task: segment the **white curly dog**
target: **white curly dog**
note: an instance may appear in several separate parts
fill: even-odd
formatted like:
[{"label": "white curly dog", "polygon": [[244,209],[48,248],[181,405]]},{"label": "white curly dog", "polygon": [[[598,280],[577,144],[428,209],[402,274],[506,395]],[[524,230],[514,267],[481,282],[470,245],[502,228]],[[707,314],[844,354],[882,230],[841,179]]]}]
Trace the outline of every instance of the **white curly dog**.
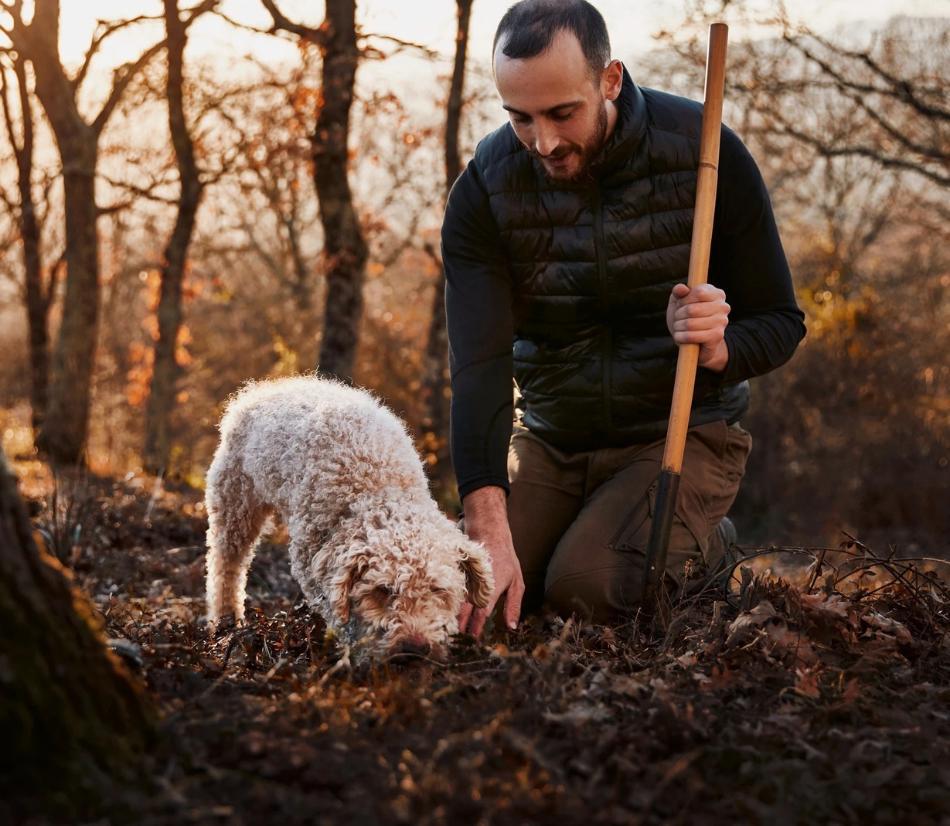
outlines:
[{"label": "white curly dog", "polygon": [[345,641],[368,655],[441,650],[446,639],[458,630],[457,616],[464,601],[486,607],[493,586],[490,563],[483,546],[468,539],[439,509],[429,493],[421,461],[402,422],[368,392],[318,377],[298,377],[250,384],[230,399],[220,425],[221,438],[207,477],[206,502],[208,516],[207,593],[209,621],[214,622],[229,614],[243,621],[247,576],[258,537],[271,513],[280,516],[289,530],[291,569],[309,603]]}]

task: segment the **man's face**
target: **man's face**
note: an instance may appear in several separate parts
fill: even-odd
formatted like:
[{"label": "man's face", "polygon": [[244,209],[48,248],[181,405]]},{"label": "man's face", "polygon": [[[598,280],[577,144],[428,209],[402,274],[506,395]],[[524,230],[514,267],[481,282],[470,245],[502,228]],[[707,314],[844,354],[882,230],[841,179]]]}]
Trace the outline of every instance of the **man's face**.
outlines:
[{"label": "man's face", "polygon": [[616,60],[595,81],[577,38],[571,32],[561,31],[556,35],[548,49],[535,57],[518,60],[503,55],[504,40],[500,41],[494,58],[495,82],[517,137],[540,162],[550,179],[561,182],[577,181],[585,176],[592,160],[601,148],[613,124],[609,115],[614,115],[611,102],[619,93],[623,70]]}]

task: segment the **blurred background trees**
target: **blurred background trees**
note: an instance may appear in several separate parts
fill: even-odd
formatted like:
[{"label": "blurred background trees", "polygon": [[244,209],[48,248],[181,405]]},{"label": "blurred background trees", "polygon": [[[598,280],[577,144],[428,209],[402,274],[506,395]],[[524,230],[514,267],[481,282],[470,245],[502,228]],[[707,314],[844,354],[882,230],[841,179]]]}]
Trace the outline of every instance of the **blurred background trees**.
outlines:
[{"label": "blurred background trees", "polygon": [[[0,49],[4,122],[0,135],[0,310],[2,423],[30,425],[47,456],[114,474],[146,468],[199,485],[213,449],[221,403],[242,381],[321,368],[374,389],[409,421],[445,505],[454,503],[446,449],[445,385],[438,233],[446,189],[482,134],[505,120],[490,85],[486,44],[475,44],[485,60],[467,59],[469,2],[456,1],[457,41],[443,52],[365,29],[353,2],[327,3],[324,18],[297,23],[279,1],[263,3],[257,24],[230,19],[233,30],[291,43],[294,60],[268,61],[239,54],[191,58],[185,50],[188,22],[199,13],[226,17],[216,3],[165,4],[156,14],[102,22],[80,67],[65,69],[56,50],[57,2],[42,0],[29,20],[16,0],[5,0]],[[736,512],[742,541],[823,542],[844,528],[883,542],[946,545],[950,412],[948,388],[948,165],[947,18],[896,17],[885,24],[818,32],[803,28],[773,7],[734,1],[693,3],[681,24],[657,35],[656,49],[629,66],[638,83],[700,97],[707,22],[716,17],[733,23],[725,118],[748,144],[767,178],[810,333],[790,365],[755,382],[748,426],[756,443]],[[95,73],[95,61],[112,37],[135,27],[149,33],[149,47],[112,74]],[[421,93],[387,66],[408,55],[437,94]]]},{"label": "blurred background trees", "polygon": [[195,146],[186,118],[184,104],[184,52],[187,41],[188,24],[198,16],[216,5],[217,0],[206,0],[191,13],[187,23],[181,19],[177,0],[163,0],[163,11],[167,60],[166,87],[170,135],[178,172],[179,190],[175,224],[161,259],[159,295],[156,311],[157,333],[153,351],[151,380],[147,398],[143,463],[148,472],[162,474],[167,464],[171,445],[170,420],[179,368],[176,358],[176,352],[182,321],[183,280],[189,247],[194,230],[204,185],[195,156]]},{"label": "blurred background trees", "polygon": [[[945,59],[950,30],[947,19],[894,18],[877,29],[842,31],[832,38],[791,23],[780,6],[772,15],[755,14],[744,4],[731,6],[741,26],[764,28],[771,36],[730,44],[726,119],[751,146],[768,182],[808,329],[808,338],[790,365],[753,383],[753,406],[745,423],[755,436],[754,452],[735,512],[746,536],[802,542],[846,528],[885,544],[932,540],[945,548],[950,522],[947,500],[950,454],[950,366],[947,359],[950,328],[947,183],[950,172],[950,108]],[[683,93],[701,77],[705,27],[731,4],[695,4],[681,29],[662,33],[652,69]]]},{"label": "blurred background trees", "polygon": [[[97,225],[99,214],[95,191],[101,136],[131,80],[159,51],[161,44],[152,45],[135,60],[116,69],[105,102],[90,116],[81,111],[79,94],[92,60],[107,38],[135,20],[118,21],[98,28],[89,46],[85,60],[76,73],[68,73],[59,56],[60,0],[35,0],[30,21],[26,21],[23,0],[11,0],[3,5],[10,23],[2,30],[9,39],[15,62],[27,62],[32,69],[35,96],[41,104],[57,144],[63,181],[65,224],[65,289],[58,335],[52,355],[45,410],[42,415],[36,443],[57,463],[81,462],[86,442],[99,314],[99,255]],[[32,104],[21,100],[24,113]]]}]

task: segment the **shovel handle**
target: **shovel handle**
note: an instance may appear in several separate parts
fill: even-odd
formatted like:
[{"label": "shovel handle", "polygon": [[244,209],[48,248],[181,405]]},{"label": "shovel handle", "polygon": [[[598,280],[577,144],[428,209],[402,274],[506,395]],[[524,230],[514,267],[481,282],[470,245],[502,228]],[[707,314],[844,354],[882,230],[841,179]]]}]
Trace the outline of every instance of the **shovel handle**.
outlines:
[{"label": "shovel handle", "polygon": [[[707,282],[716,201],[728,26],[722,23],[712,23],[709,29],[709,34],[696,196],[687,284],[691,288]],[[648,547],[644,585],[644,606],[649,605],[665,570],[667,553],[692,404],[700,347],[697,343],[679,346],[671,409]]]},{"label": "shovel handle", "polygon": [[[721,23],[714,23],[710,26],[696,197],[687,284],[691,288],[707,282],[717,189],[727,39],[728,27]],[[679,347],[677,365],[668,430],[662,465],[663,470],[680,474],[691,409],[700,348],[699,344],[686,344]]]}]

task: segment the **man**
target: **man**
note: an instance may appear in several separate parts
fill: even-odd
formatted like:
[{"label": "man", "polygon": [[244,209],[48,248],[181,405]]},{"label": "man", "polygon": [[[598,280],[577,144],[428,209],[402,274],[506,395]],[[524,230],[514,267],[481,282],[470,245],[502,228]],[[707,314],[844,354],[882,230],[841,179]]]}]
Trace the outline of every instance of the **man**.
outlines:
[{"label": "man", "polygon": [[[752,441],[737,422],[748,406],[748,380],[786,362],[805,333],[765,186],[751,156],[733,132],[723,129],[709,285],[686,288],[702,109],[700,104],[635,85],[620,62],[612,59],[602,16],[584,0],[524,0],[510,8],[497,27],[493,55],[494,78],[510,122],[484,138],[450,194],[442,230],[452,389],[452,452],[469,536],[484,543],[491,556],[497,589],[487,610],[462,609],[461,628],[477,636],[502,595],[506,625],[514,629],[522,609],[542,605],[603,620],[634,610],[641,592],[653,494],[665,437],[678,344],[701,344],[695,394],[667,568],[670,585],[680,583],[686,562],[711,564],[731,538],[726,512],[735,498]],[[512,433],[512,375],[520,395]]]}]

